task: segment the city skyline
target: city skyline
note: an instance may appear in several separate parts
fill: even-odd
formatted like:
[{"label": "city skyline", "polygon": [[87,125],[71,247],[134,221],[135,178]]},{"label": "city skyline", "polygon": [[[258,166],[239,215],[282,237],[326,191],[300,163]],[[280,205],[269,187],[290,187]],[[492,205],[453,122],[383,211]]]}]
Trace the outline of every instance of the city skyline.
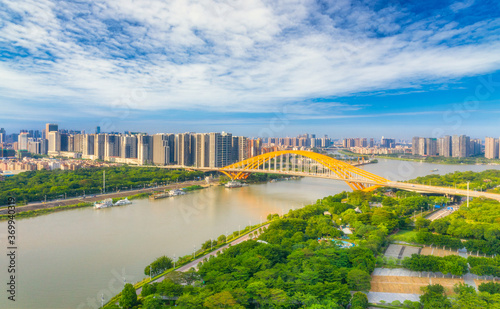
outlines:
[{"label": "city skyline", "polygon": [[4,51],[0,56],[0,82],[1,126],[10,131],[22,129],[30,124],[41,126],[48,120],[64,127],[75,125],[89,131],[98,125],[105,131],[143,130],[147,132],[230,131],[238,135],[265,137],[270,130],[275,135],[295,135],[305,132],[323,132],[328,135],[359,136],[368,129],[377,137],[392,131],[395,138],[409,138],[413,135],[439,137],[465,133],[481,137],[488,128],[494,136],[500,136],[496,123],[500,109],[500,73],[499,6],[497,2],[475,1],[404,4],[382,2],[375,4],[345,1],[332,4],[309,2],[292,6],[258,1],[230,6],[223,3],[189,4],[182,2],[170,4],[152,0],[141,4],[94,2],[65,3],[54,0],[36,1],[4,1],[0,37]]},{"label": "city skyline", "polygon": [[[3,133],[4,138],[15,135],[18,136],[25,133],[29,133],[29,137],[40,138],[44,138],[44,133],[52,131],[49,126],[55,126],[58,132],[70,134],[116,134],[125,135],[130,134],[134,135],[139,134],[153,135],[160,134],[181,134],[188,133],[188,134],[232,132],[231,130],[209,130],[201,131],[189,130],[157,131],[135,130],[105,131],[99,126],[92,128],[88,130],[71,127],[72,128],[61,127],[56,123],[45,123],[42,128],[22,128],[16,131],[9,131],[0,126],[0,133]],[[283,138],[297,138],[303,135],[310,135],[319,138],[327,137],[333,141],[351,140],[363,138],[367,138],[379,142],[385,138],[393,139],[399,143],[404,142],[411,143],[413,138],[418,137],[415,133],[410,133],[402,137],[395,137],[398,135],[391,132],[378,136],[364,132],[359,135],[339,133],[332,136],[323,132],[300,131],[296,134],[284,134],[277,133],[273,135],[256,136],[240,134],[233,135],[243,136],[254,139]],[[455,135],[443,134],[436,137],[432,136],[420,136],[420,137],[433,139],[454,136],[467,135],[475,139],[479,139],[483,141],[491,137],[495,138],[496,136],[490,129],[487,133],[482,132],[477,135],[472,135],[467,132],[459,131]]]}]

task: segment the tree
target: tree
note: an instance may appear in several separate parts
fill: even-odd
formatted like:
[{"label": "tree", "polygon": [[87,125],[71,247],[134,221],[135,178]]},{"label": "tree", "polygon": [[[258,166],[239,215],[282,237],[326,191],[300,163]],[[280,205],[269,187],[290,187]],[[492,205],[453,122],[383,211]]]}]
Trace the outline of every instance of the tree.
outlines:
[{"label": "tree", "polygon": [[440,234],[446,234],[449,226],[450,226],[450,223],[448,221],[442,220],[436,220],[431,223],[430,222],[429,228],[434,231]]},{"label": "tree", "polygon": [[217,245],[217,242],[215,241],[212,242],[212,240],[209,240],[205,241],[202,245],[202,249],[205,250],[210,249],[213,245]]},{"label": "tree", "polygon": [[372,225],[377,226],[382,225],[386,226],[389,231],[392,231],[398,224],[399,220],[393,214],[382,208],[376,208],[373,213],[372,218],[371,216]]},{"label": "tree", "polygon": [[450,272],[453,276],[454,275],[460,276],[464,274],[468,271],[467,259],[464,258],[459,256],[453,255],[448,255],[450,256],[443,257],[440,264],[440,271],[445,274]]},{"label": "tree", "polygon": [[390,197],[384,197],[382,201],[382,205],[385,207],[390,207],[398,205],[398,200],[394,198]]},{"label": "tree", "polygon": [[142,309],[156,309],[164,307],[163,304],[163,302],[160,296],[155,294],[151,295],[150,295],[144,298],[143,302]]},{"label": "tree", "polygon": [[163,256],[158,258],[153,262],[145,268],[144,272],[146,276],[149,276],[151,273],[153,276],[173,267],[173,263],[172,259],[166,256]]},{"label": "tree", "polygon": [[218,244],[224,244],[226,241],[226,236],[224,235],[220,235],[217,240],[218,240]]},{"label": "tree", "polygon": [[415,227],[420,230],[420,229],[425,228],[426,228],[430,225],[431,221],[422,217],[418,217],[415,222]]},{"label": "tree", "polygon": [[222,291],[224,292],[217,293],[211,296],[206,299],[203,305],[206,307],[213,309],[218,308],[234,308],[237,304],[236,300],[233,297],[230,292],[226,291]]},{"label": "tree", "polygon": [[149,296],[147,295],[155,294],[157,289],[157,283],[152,283],[154,284],[144,284],[141,291],[141,296],[144,297]]},{"label": "tree", "polygon": [[347,277],[347,283],[349,287],[351,290],[360,291],[369,291],[371,287],[370,280],[371,282],[371,278],[370,274],[363,270],[354,268],[356,269],[349,270]]},{"label": "tree", "polygon": [[128,283],[126,283],[122,292],[122,294],[119,303],[122,308],[127,309],[131,308],[137,305],[138,304],[136,291],[132,284]]},{"label": "tree", "polygon": [[454,303],[454,308],[466,309],[485,308],[494,308],[493,306],[489,306],[487,302],[478,295],[473,287],[465,284],[459,283],[454,286],[454,290],[458,295],[458,296]]},{"label": "tree", "polygon": [[248,300],[249,299],[248,294],[244,289],[240,288],[237,288],[231,291],[234,298],[240,306],[246,307],[248,304],[249,303]]},{"label": "tree", "polygon": [[170,279],[165,279],[159,284],[157,288],[157,292],[164,296],[166,296],[173,297],[182,295],[183,290],[183,286],[179,284],[176,283]]},{"label": "tree", "polygon": [[479,285],[478,289],[482,292],[486,292],[492,294],[500,294],[500,283],[494,282],[486,282],[488,283],[483,283]]},{"label": "tree", "polygon": [[349,249],[348,252],[348,256],[349,260],[354,267],[364,270],[369,273],[373,271],[375,267],[375,258],[372,251],[370,249],[357,246]]},{"label": "tree", "polygon": [[355,294],[354,292],[352,299],[351,298],[351,303],[352,309],[363,309],[368,308],[368,299],[365,293],[357,292]]},{"label": "tree", "polygon": [[199,309],[203,308],[203,304],[205,295],[201,294],[195,295],[196,294],[187,293],[179,297],[176,303],[179,307],[184,308],[195,309]]},{"label": "tree", "polygon": [[430,285],[421,288],[423,295],[420,296],[420,302],[424,309],[443,308],[451,308],[451,304],[444,292],[444,287],[438,284]]}]

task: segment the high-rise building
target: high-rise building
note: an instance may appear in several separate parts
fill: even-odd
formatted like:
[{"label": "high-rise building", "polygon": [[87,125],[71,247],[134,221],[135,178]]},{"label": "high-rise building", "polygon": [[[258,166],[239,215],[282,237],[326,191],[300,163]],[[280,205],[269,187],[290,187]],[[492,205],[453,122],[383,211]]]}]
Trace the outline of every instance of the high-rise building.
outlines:
[{"label": "high-rise building", "polygon": [[48,131],[48,152],[57,152],[61,151],[61,137],[59,132],[57,131]]},{"label": "high-rise building", "polygon": [[463,135],[459,135],[461,136],[454,135],[452,138],[452,156],[455,157],[467,157],[469,156],[470,146],[470,137]]},{"label": "high-rise building", "polygon": [[74,135],[73,136],[73,152],[83,153],[83,139],[84,135],[82,134],[76,134]]},{"label": "high-rise building", "polygon": [[112,134],[106,134],[105,137],[104,154],[105,160],[109,160],[110,157],[120,157],[120,141],[121,139],[120,135]]},{"label": "high-rise building", "polygon": [[412,155],[420,155],[420,137],[413,137],[412,140]]},{"label": "high-rise building", "polygon": [[260,139],[247,139],[247,141],[246,158],[250,158],[261,154],[262,152],[262,140]]},{"label": "high-rise building", "polygon": [[121,147],[120,154],[121,158],[137,158],[137,136],[135,135],[124,135],[126,136],[121,136]]},{"label": "high-rise building", "polygon": [[58,131],[58,124],[54,124],[48,123],[47,122],[45,130],[46,138],[48,139],[49,132],[56,131]]},{"label": "high-rise building", "polygon": [[35,154],[46,154],[47,152],[46,148],[47,140],[38,138],[29,138],[28,143],[28,152]]},{"label": "high-rise building", "polygon": [[485,140],[485,158],[490,159],[494,159],[499,158],[499,139],[490,137],[486,137]]},{"label": "high-rise building", "polygon": [[222,166],[226,166],[231,164],[233,163],[232,150],[232,134],[230,133],[223,132],[221,133],[222,143],[222,150],[221,148],[222,154]]},{"label": "high-rise building", "polygon": [[4,128],[0,128],[0,144],[5,143],[5,138],[6,132]]},{"label": "high-rise building", "polygon": [[148,135],[143,134],[139,134],[138,136],[137,134],[138,142],[138,152],[137,157],[140,165],[148,164],[151,164],[153,161],[153,137]]},{"label": "high-rise building", "polygon": [[174,146],[175,136],[172,134],[156,134],[152,136],[153,138],[153,164],[158,165],[169,165],[174,163],[174,150],[173,152]]},{"label": "high-rise building", "polygon": [[351,138],[347,138],[343,140],[343,147],[346,148],[355,147],[355,139]]},{"label": "high-rise building", "polygon": [[243,136],[238,136],[238,159],[235,161],[242,161],[248,159],[247,154],[248,153],[247,148],[248,145],[247,138]]},{"label": "high-rise building", "polygon": [[421,156],[425,156],[427,152],[427,147],[426,138],[419,137],[419,144],[418,149],[419,147],[419,153],[417,153]]},{"label": "high-rise building", "polygon": [[67,141],[68,145],[66,146],[68,147],[67,151],[71,152],[75,152],[74,147],[74,142],[75,136],[71,134],[68,134]]},{"label": "high-rise building", "polygon": [[93,156],[94,154],[94,149],[95,145],[94,138],[94,134],[84,134],[82,138],[82,155],[83,157],[88,156]]},{"label": "high-rise building", "polygon": [[452,155],[452,137],[448,135],[445,136],[439,139],[439,143],[438,150],[439,155],[445,157],[451,157]]},{"label": "high-rise building", "polygon": [[183,133],[179,134],[175,134],[175,142],[176,158],[177,164],[184,166],[188,166],[192,165],[191,142],[191,134],[189,133]]},{"label": "high-rise building", "polygon": [[94,137],[94,155],[95,159],[97,159],[104,160],[105,154],[105,134],[95,134]]},{"label": "high-rise building", "polygon": [[25,132],[23,132],[19,134],[18,139],[18,150],[28,150],[28,143],[29,133]]},{"label": "high-rise building", "polygon": [[232,134],[224,132],[220,133],[209,133],[210,138],[209,151],[209,167],[223,167],[228,165],[232,163],[232,156],[231,152],[232,148]]},{"label": "high-rise building", "polygon": [[381,147],[388,148],[395,148],[396,143],[395,139],[386,138],[382,137],[381,140]]},{"label": "high-rise building", "polygon": [[60,133],[61,147],[61,151],[69,151],[69,138],[70,134],[66,133]]},{"label": "high-rise building", "polygon": [[[232,136],[231,145],[231,162],[236,162],[238,161],[239,153],[238,137],[236,136]],[[268,141],[268,145],[269,143],[269,139],[267,139]]]},{"label": "high-rise building", "polygon": [[471,139],[470,141],[469,156],[473,156],[480,155],[482,152],[482,141],[479,139]]},{"label": "high-rise building", "polygon": [[200,133],[198,134],[194,134],[193,137],[194,141],[192,145],[193,157],[194,162],[192,163],[196,167],[209,167],[209,158],[210,138],[210,134]]},{"label": "high-rise building", "polygon": [[436,138],[426,138],[425,141],[426,146],[426,150],[425,155],[430,156],[437,156],[438,153],[437,140]]}]

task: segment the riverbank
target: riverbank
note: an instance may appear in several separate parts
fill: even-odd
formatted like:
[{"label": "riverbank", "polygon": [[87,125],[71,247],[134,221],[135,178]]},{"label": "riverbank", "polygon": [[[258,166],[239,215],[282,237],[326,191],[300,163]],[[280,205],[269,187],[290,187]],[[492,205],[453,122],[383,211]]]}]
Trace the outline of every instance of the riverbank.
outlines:
[{"label": "riverbank", "polygon": [[[255,236],[256,237],[265,229],[270,225],[271,221],[256,225],[245,227],[244,233],[235,237],[229,236],[226,242],[211,249],[205,250],[198,250],[193,257],[176,264],[175,267],[169,269],[151,278],[146,278],[134,284],[133,285],[139,298],[144,285],[154,282],[162,282],[165,276],[174,271],[184,272],[197,267],[198,264],[203,262],[204,260],[217,255],[224,250],[231,246],[233,246],[253,238]],[[121,296],[121,292],[112,298],[102,307],[103,309],[112,308],[112,305],[118,303]]]},{"label": "riverbank", "polygon": [[[16,218],[25,218],[34,217],[55,212],[93,206],[95,202],[110,198],[115,202],[120,199],[127,198],[130,200],[141,198],[146,198],[155,191],[177,189],[187,187],[189,191],[198,190],[215,184],[213,183],[219,181],[215,179],[208,184],[204,180],[196,181],[192,181],[151,188],[110,193],[70,199],[53,201],[45,203],[35,203],[16,207]],[[0,209],[0,221],[8,219],[8,208]]]},{"label": "riverbank", "polygon": [[495,159],[477,158],[456,158],[434,157],[410,158],[406,157],[400,158],[402,157],[397,157],[381,155],[376,155],[376,158],[393,160],[406,161],[427,163],[431,164],[452,165],[500,165],[500,160]]}]

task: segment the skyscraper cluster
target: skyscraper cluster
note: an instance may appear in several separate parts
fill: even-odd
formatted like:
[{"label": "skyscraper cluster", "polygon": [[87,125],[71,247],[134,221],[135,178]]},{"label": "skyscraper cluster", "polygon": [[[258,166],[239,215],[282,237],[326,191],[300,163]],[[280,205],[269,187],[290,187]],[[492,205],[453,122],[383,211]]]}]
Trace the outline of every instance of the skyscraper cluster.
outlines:
[{"label": "skyscraper cluster", "polygon": [[468,136],[464,135],[456,135],[452,136],[445,136],[441,138],[412,137],[412,155],[429,156],[458,157],[459,158],[464,157],[468,157],[481,154],[482,150],[481,147],[482,143],[480,139],[472,139]]},{"label": "skyscraper cluster", "polygon": [[[363,148],[370,147],[374,147],[375,143],[373,138],[368,139],[366,138],[346,138],[342,140],[342,145],[344,148],[359,147],[365,147]],[[387,147],[389,148],[393,148],[396,141],[392,140],[394,142],[388,144],[393,147]]]},{"label": "skyscraper cluster", "polygon": [[330,138],[326,134],[321,138],[317,138],[315,134],[302,134],[295,137],[271,137],[267,138],[267,143],[266,145],[279,147],[280,148],[293,148],[298,147],[298,148],[302,147],[307,148],[325,148],[329,147],[333,144]]},{"label": "skyscraper cluster", "polygon": [[[46,124],[42,136],[37,138],[33,137],[27,132],[21,132],[15,142],[16,150],[39,154],[107,161],[121,163],[167,165],[175,165],[205,167],[222,167],[261,153],[262,143],[260,139],[251,139],[241,136],[234,136],[230,133],[181,133],[177,134],[165,133],[150,135],[143,133],[125,132],[124,134],[118,133],[100,133],[100,128],[96,128],[96,133],[89,134],[79,131],[71,131],[59,130],[58,124]],[[2,134],[1,139],[5,134],[4,129]]]}]

